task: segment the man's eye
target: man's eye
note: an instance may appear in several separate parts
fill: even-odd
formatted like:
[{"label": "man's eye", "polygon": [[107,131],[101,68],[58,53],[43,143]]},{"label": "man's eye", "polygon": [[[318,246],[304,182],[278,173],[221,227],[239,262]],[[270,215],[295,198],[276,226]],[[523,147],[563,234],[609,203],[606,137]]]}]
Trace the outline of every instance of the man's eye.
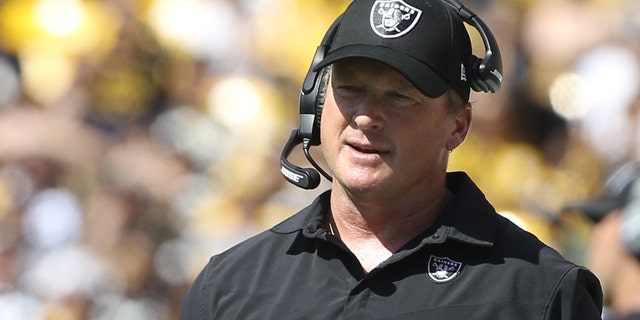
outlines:
[{"label": "man's eye", "polygon": [[363,91],[363,89],[359,87],[355,86],[346,85],[338,87],[338,91],[339,90],[347,92],[359,92]]},{"label": "man's eye", "polygon": [[408,107],[413,105],[418,102],[413,98],[399,93],[389,93],[388,95],[387,93],[387,98],[391,101],[394,106],[403,107]]},{"label": "man's eye", "polygon": [[347,98],[355,98],[361,95],[365,92],[362,88],[355,86],[341,86],[336,89],[336,92],[339,96]]},{"label": "man's eye", "polygon": [[399,93],[395,93],[395,92],[393,93],[389,93],[388,96],[393,99],[404,100],[414,100],[410,97]]}]

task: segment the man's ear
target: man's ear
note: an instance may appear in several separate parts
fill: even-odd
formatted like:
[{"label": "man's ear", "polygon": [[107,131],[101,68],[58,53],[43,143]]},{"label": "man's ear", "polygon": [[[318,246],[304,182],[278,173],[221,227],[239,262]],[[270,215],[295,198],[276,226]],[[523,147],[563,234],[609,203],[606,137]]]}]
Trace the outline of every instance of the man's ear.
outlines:
[{"label": "man's ear", "polygon": [[447,149],[451,151],[458,147],[465,139],[468,133],[471,126],[472,120],[472,112],[471,105],[467,102],[466,106],[455,115],[455,125],[446,144]]}]

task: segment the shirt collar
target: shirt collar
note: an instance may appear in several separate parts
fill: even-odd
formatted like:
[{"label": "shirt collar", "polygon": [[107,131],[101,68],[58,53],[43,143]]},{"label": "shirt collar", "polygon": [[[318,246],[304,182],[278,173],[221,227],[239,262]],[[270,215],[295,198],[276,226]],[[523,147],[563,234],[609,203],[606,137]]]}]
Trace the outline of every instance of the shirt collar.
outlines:
[{"label": "shirt collar", "polygon": [[455,196],[449,202],[445,207],[440,220],[441,225],[438,232],[446,231],[445,237],[440,238],[449,238],[468,243],[485,246],[492,246],[495,238],[496,212],[492,205],[488,202],[484,195],[481,191],[465,172],[452,172],[447,174],[447,188],[453,192]]},{"label": "shirt collar", "polygon": [[302,230],[305,235],[312,237],[318,234],[325,229],[323,223],[325,214],[328,212],[329,208],[331,191],[327,190],[314,199],[314,201],[309,205],[296,214],[278,224],[271,229],[274,232],[284,234],[296,232]]},{"label": "shirt collar", "polygon": [[[449,239],[471,244],[483,246],[492,246],[495,235],[496,211],[486,199],[484,195],[465,172],[449,172],[447,176],[447,188],[452,192],[454,196],[445,207],[442,213],[430,230],[435,230],[435,233],[423,234],[424,240],[433,243],[443,242]],[[271,230],[276,233],[286,234],[302,230],[304,235],[310,237],[316,237],[325,231],[324,224],[324,215],[329,211],[330,195],[331,191],[329,189],[317,197],[311,204],[294,215],[275,226]]]}]

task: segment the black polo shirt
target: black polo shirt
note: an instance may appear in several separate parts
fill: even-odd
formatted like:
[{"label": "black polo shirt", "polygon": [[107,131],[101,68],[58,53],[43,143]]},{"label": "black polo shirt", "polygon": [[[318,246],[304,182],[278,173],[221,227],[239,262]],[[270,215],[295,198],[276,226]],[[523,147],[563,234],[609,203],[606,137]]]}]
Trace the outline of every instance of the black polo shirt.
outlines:
[{"label": "black polo shirt", "polygon": [[356,258],[339,239],[327,233],[322,223],[329,206],[330,190],[318,197],[311,205],[269,230],[255,236],[212,258],[190,288],[184,299],[180,319],[481,319],[600,319],[602,300],[600,284],[591,272],[564,259],[558,253],[498,214],[465,173],[448,173],[447,186],[455,195],[434,225],[414,239],[369,273],[365,273]]}]

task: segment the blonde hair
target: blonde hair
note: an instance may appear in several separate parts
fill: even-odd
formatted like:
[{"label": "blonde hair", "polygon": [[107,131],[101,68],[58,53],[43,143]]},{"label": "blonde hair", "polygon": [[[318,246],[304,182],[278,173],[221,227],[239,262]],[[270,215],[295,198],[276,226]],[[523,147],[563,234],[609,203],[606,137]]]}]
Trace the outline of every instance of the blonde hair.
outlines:
[{"label": "blonde hair", "polygon": [[454,114],[462,110],[467,107],[470,103],[464,100],[455,90],[451,89],[447,91],[448,99],[448,109],[451,114]]}]

